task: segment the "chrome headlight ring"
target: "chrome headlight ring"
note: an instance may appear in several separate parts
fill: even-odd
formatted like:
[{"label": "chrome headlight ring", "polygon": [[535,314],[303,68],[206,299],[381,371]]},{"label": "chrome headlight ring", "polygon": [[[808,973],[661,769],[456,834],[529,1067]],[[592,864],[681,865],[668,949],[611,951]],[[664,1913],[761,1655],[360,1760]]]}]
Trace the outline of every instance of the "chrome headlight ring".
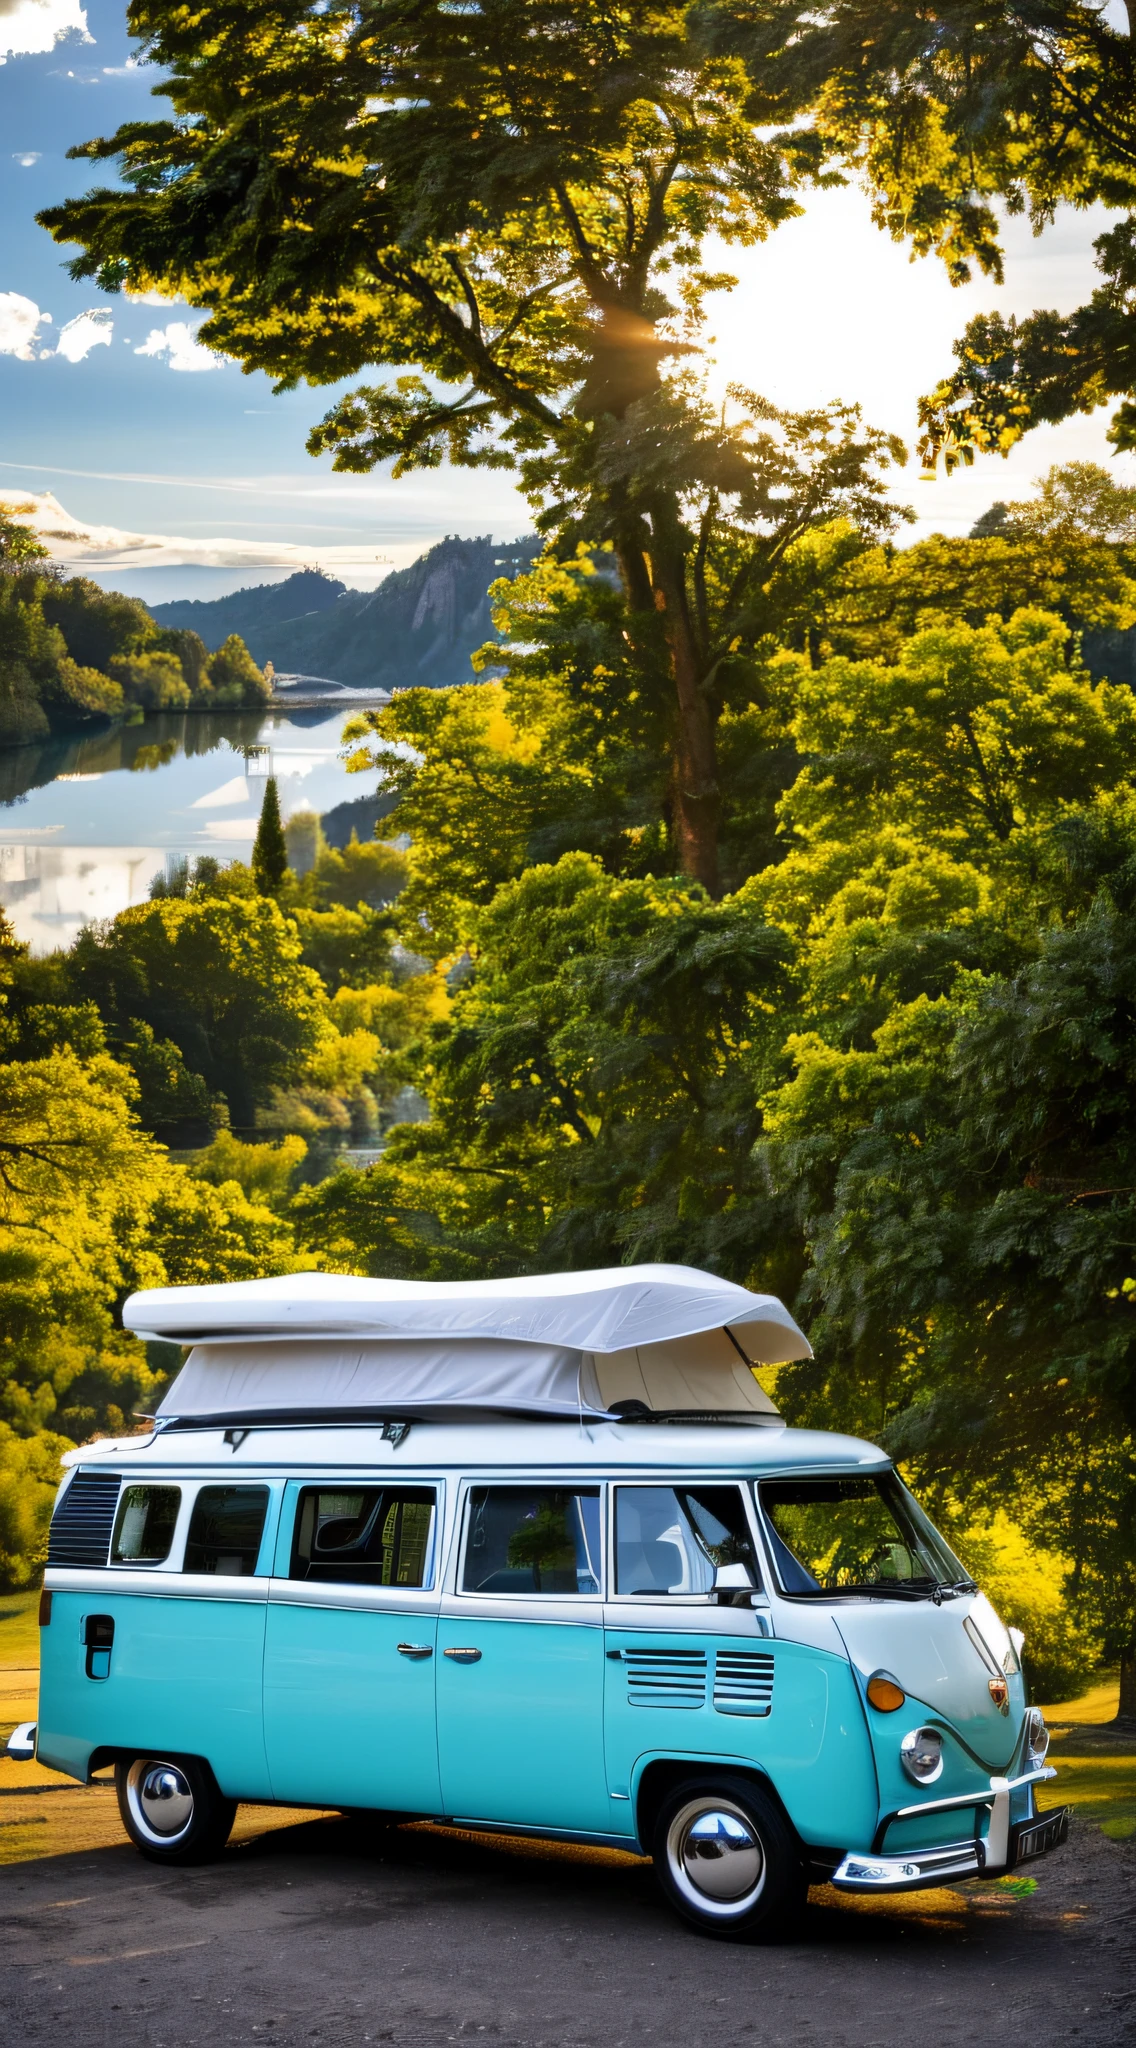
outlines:
[{"label": "chrome headlight ring", "polygon": [[902,1739],[900,1745],[900,1761],[907,1775],[918,1785],[927,1786],[936,1782],[942,1774],[944,1767],[942,1736],[937,1730],[927,1727],[919,1727],[908,1732]]},{"label": "chrome headlight ring", "polygon": [[1040,1708],[1031,1705],[1026,1712],[1024,1726],[1026,1755],[1031,1766],[1036,1768],[1044,1764],[1050,1741],[1050,1732],[1045,1723]]}]

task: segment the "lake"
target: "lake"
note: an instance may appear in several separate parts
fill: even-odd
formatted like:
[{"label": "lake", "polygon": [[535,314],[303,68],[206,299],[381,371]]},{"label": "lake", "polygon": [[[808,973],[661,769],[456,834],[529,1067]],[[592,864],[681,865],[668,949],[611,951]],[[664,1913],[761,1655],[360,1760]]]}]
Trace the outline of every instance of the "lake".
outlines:
[{"label": "lake", "polygon": [[0,899],[18,935],[38,953],[68,945],[86,922],[105,918],[147,898],[152,877],[186,858],[208,853],[223,860],[250,857],[266,777],[276,775],[284,818],[302,807],[324,813],[338,805],[373,795],[373,777],[347,774],[339,752],[346,711],[320,708],[308,710],[286,708],[239,712],[162,713],[135,723],[0,752]]}]

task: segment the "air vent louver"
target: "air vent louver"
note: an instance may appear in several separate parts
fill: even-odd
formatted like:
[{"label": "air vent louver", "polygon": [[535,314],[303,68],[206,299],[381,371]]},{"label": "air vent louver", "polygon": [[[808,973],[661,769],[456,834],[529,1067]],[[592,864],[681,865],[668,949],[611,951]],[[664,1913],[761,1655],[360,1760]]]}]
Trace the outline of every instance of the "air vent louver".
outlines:
[{"label": "air vent louver", "polygon": [[774,1680],[774,1657],[771,1653],[718,1650],[716,1658],[714,1689],[714,1706],[720,1713],[766,1717],[771,1712]]},{"label": "air vent louver", "polygon": [[657,1650],[624,1650],[623,1658],[628,1668],[628,1704],[632,1706],[695,1709],[703,1708],[706,1698],[707,1660],[705,1652],[661,1649]]},{"label": "air vent louver", "polygon": [[49,1535],[48,1566],[106,1567],[122,1475],[79,1471],[65,1492],[54,1514]]}]

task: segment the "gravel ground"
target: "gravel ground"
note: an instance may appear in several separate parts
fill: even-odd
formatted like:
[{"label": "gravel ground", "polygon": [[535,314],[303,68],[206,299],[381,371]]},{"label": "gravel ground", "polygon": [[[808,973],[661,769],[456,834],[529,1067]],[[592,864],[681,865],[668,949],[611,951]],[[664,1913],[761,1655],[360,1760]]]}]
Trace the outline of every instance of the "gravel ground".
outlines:
[{"label": "gravel ground", "polygon": [[482,1839],[419,1825],[384,1834],[357,1821],[309,1818],[239,1842],[215,1865],[175,1874],[145,1863],[128,1846],[80,1850],[0,1870],[4,2033],[11,2042],[118,2048],[197,2048],[271,2042],[278,2048],[429,2048],[483,2038],[493,2048],[686,2048],[706,2042],[742,2048],[813,2041],[851,2048],[907,2042],[925,2048],[1003,2039],[1024,2044],[1077,2041],[1081,2048],[1136,2040],[1136,1849],[1078,1825],[1068,1845],[1037,1867],[1035,1893],[977,1884],[890,1900],[855,1900],[817,1889],[797,1938],[771,1947],[711,1943],[675,1921],[656,1893],[649,1868],[619,1855]]}]

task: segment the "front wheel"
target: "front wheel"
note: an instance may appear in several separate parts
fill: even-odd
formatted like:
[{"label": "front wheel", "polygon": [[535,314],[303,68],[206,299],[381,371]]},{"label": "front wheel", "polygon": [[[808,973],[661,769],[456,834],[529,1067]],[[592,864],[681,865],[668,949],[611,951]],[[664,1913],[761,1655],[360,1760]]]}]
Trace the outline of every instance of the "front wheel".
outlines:
[{"label": "front wheel", "polygon": [[719,1938],[749,1940],[784,1931],[806,1900],[807,1884],[796,1839],[775,1801],[746,1778],[723,1775],[689,1780],[675,1787],[664,1802],[655,1824],[652,1849],[654,1867],[664,1894],[679,1913],[702,1932]]},{"label": "front wheel", "polygon": [[115,1771],[116,1790],[122,1822],[135,1847],[148,1859],[171,1866],[207,1862],[218,1855],[229,1838],[236,1812],[236,1802],[223,1797],[208,1765],[199,1759],[180,1757],[175,1760],[152,1757],[117,1763]]}]

